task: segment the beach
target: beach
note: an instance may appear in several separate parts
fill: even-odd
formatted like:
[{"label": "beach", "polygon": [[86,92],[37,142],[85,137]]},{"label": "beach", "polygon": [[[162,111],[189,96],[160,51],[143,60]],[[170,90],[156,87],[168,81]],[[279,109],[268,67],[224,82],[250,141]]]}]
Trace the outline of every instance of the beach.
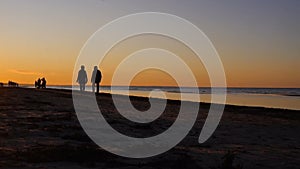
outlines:
[{"label": "beach", "polygon": [[[103,168],[134,168],[142,168],[146,169],[157,168],[195,168],[199,169],[224,168],[255,168],[262,169],[267,168],[280,169],[284,168],[297,169],[300,165],[300,111],[292,110],[226,105],[221,122],[211,138],[201,145],[197,142],[209,109],[209,104],[201,104],[196,122],[194,126],[185,139],[172,149],[160,155],[143,159],[133,159],[117,156],[102,149],[89,138],[80,125],[73,106],[72,91],[56,89],[43,89],[43,90],[24,88],[2,87],[0,93],[0,168],[56,168],[60,169]],[[144,136],[149,137],[161,133],[170,127],[176,118],[180,105],[180,101],[168,100],[165,112],[154,123],[144,124],[131,123],[120,115],[114,107],[111,94],[102,93],[96,97],[100,108],[106,120],[116,129],[129,136],[136,137]],[[150,106],[148,98],[138,97],[131,97],[132,104],[139,110],[146,110]],[[121,101],[125,96],[118,96]]]}]

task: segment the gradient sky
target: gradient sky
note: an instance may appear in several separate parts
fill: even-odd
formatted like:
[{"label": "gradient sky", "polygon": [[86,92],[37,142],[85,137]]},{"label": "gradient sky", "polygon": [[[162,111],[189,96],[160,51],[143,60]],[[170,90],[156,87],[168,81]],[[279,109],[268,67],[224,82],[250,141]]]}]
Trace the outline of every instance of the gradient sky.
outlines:
[{"label": "gradient sky", "polygon": [[[173,14],[186,19],[199,27],[210,39],[216,48],[223,62],[227,79],[228,86],[237,87],[300,87],[300,16],[300,0],[244,0],[210,1],[190,0],[186,1],[178,0],[60,0],[0,0],[0,20],[1,24],[0,31],[0,81],[5,82],[12,80],[22,83],[32,83],[36,78],[45,76],[50,84],[71,84],[74,64],[81,48],[89,37],[102,26],[116,18],[138,12],[161,12]],[[102,85],[109,85],[114,65],[118,60],[134,49],[140,49],[142,42],[150,46],[156,43],[168,46],[167,41],[176,47],[177,42],[153,37],[143,37],[142,39],[134,38],[116,47],[110,52],[107,62],[100,65],[104,76]],[[132,81],[132,85],[174,85],[174,79],[159,71],[149,71],[140,74]],[[209,86],[209,81],[204,69],[197,65],[191,65],[195,73],[200,86]],[[180,49],[179,53],[186,50],[182,47],[176,48],[172,49]],[[88,73],[92,72],[92,68],[87,68]],[[188,51],[183,53],[187,55]]]}]

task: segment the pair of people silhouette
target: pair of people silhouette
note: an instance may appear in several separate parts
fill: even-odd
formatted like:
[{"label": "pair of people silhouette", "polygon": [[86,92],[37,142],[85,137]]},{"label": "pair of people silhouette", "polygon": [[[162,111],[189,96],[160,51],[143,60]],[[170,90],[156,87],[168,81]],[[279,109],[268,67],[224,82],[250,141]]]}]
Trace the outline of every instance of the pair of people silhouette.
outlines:
[{"label": "pair of people silhouette", "polygon": [[[99,91],[99,85],[101,81],[102,77],[101,71],[99,70],[97,66],[94,66],[94,70],[93,70],[91,79],[92,87],[92,91],[95,92],[95,84],[96,86],[96,90],[97,88],[96,92],[98,95]],[[85,70],[84,64],[83,66],[82,64],[81,68],[78,73],[77,80],[76,82],[79,83],[80,87],[80,91],[85,91],[85,86],[88,81],[87,74]]]},{"label": "pair of people silhouette", "polygon": [[35,87],[38,89],[42,88],[46,88],[46,82],[47,82],[45,78],[43,76],[42,80],[41,78],[37,78],[39,79],[35,81]]}]

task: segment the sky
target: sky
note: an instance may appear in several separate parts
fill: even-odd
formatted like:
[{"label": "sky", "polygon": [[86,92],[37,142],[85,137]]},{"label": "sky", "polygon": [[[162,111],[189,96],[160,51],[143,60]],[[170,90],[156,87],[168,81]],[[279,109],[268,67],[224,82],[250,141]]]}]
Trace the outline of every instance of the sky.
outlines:
[{"label": "sky", "polygon": [[[300,0],[294,0],[229,0],[225,1],[197,0],[88,0],[0,0],[0,7],[0,82],[11,80],[21,83],[32,83],[39,77],[46,77],[49,85],[68,85],[72,84],[73,69],[80,51],[84,44],[95,31],[111,21],[125,15],[141,12],[159,12],[173,14],[185,19],[194,24],[204,32],[214,45],[223,63],[228,87],[300,87],[300,32]],[[194,61],[193,53],[182,44],[169,38],[153,35],[138,37],[133,37],[117,45],[108,53],[104,62],[99,64],[103,77],[102,85],[110,85],[114,69],[120,61],[132,52],[149,47],[159,47],[170,50],[179,55],[186,61],[195,75],[199,86],[209,86],[210,82],[205,69],[202,64]],[[169,74],[156,70],[149,70],[140,73],[131,81],[131,85],[161,85],[165,86],[176,85],[175,80]],[[87,68],[88,76],[92,72],[92,68]]]}]

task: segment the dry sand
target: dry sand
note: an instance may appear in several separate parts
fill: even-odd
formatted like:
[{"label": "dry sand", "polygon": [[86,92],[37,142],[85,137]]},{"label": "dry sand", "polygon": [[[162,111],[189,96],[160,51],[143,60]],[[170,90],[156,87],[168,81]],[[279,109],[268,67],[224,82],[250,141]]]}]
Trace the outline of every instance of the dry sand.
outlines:
[{"label": "dry sand", "polygon": [[[234,106],[226,106],[220,125],[210,139],[205,144],[199,144],[197,141],[208,111],[209,104],[201,104],[198,118],[193,128],[185,139],[170,151],[155,157],[143,159],[130,159],[117,156],[103,150],[90,140],[81,127],[78,121],[73,107],[71,91],[50,89],[42,90],[18,88],[0,88],[0,168],[56,168],[60,169],[95,168],[142,168],[146,169],[157,168],[195,168],[199,169],[204,168],[210,169],[217,168],[246,168],[299,169],[300,163],[300,111]],[[169,100],[166,110],[161,117],[152,123],[142,125],[131,122],[123,118],[115,109],[109,94],[102,94],[97,97],[101,109],[108,122],[116,129],[125,134],[136,137],[156,135],[168,128],[174,120],[181,102]],[[131,101],[136,108],[142,110],[149,108],[149,103],[147,98],[132,97]]]}]

